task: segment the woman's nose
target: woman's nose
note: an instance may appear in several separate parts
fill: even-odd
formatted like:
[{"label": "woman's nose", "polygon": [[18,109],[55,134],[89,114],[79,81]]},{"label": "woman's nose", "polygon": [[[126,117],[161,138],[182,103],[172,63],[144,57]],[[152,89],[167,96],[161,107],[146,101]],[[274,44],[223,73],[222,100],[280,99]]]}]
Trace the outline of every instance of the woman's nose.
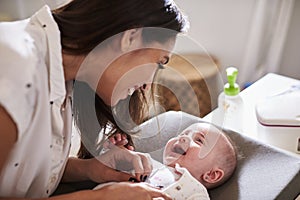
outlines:
[{"label": "woman's nose", "polygon": [[142,89],[142,90],[147,91],[149,91],[151,87],[151,84],[149,83],[147,84],[143,84]]}]

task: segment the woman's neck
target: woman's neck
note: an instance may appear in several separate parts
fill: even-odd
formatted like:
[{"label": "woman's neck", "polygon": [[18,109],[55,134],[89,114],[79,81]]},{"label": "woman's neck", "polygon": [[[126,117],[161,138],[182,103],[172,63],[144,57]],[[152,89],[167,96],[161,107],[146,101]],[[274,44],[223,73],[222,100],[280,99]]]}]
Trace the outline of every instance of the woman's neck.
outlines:
[{"label": "woman's neck", "polygon": [[62,55],[63,59],[63,63],[64,73],[65,81],[74,80],[76,79],[77,73],[85,57],[86,56],[76,55],[72,55],[63,53]]}]

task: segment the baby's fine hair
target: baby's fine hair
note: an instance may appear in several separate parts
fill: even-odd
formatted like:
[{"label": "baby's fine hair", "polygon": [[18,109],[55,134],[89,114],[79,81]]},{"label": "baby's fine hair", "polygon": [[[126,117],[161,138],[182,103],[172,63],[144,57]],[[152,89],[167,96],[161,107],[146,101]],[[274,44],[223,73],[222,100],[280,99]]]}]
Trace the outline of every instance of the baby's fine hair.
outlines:
[{"label": "baby's fine hair", "polygon": [[224,175],[222,179],[218,182],[214,184],[209,185],[208,189],[209,188],[214,188],[223,184],[232,176],[236,168],[237,164],[237,153],[236,146],[229,136],[225,133],[222,131],[221,131],[224,136],[219,139],[227,140],[230,142],[229,143],[224,141],[220,147],[219,146],[219,151],[221,151],[222,152],[218,154],[215,159],[219,166],[224,172]]}]

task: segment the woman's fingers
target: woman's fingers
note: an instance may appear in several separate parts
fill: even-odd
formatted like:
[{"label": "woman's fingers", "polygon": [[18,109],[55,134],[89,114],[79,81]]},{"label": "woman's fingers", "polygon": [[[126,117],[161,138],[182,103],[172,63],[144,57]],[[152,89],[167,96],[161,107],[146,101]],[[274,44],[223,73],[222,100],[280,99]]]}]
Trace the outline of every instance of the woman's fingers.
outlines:
[{"label": "woman's fingers", "polygon": [[158,191],[155,191],[150,194],[152,198],[152,199],[163,200],[161,199],[166,200],[172,200],[172,198],[167,194],[163,193],[160,191],[156,192]]},{"label": "woman's fingers", "polygon": [[138,181],[143,182],[148,178],[152,170],[152,163],[149,154],[142,153],[136,152],[130,152],[132,157],[130,159],[132,163],[136,178]]},{"label": "woman's fingers", "polygon": [[148,153],[144,153],[143,155],[144,155],[142,158],[143,165],[145,170],[145,174],[146,173],[150,175],[151,171],[152,173],[153,167],[151,157]]},{"label": "woman's fingers", "polygon": [[143,176],[141,180],[143,182],[145,182],[150,175],[150,174],[152,171],[153,167],[150,155],[148,154],[143,153],[145,154],[140,154],[141,161],[143,166],[143,170],[144,170]]},{"label": "woman's fingers", "polygon": [[141,182],[143,178],[143,175],[144,171],[142,162],[140,158],[134,155],[133,154],[132,161],[133,167],[135,174],[137,180]]},{"label": "woman's fingers", "polygon": [[99,156],[98,159],[100,162],[108,166],[117,170],[130,172],[134,172],[136,180],[142,182],[146,180],[149,176],[152,170],[152,162],[150,157],[149,154],[147,154],[131,151],[127,149],[114,146],[114,147]]},{"label": "woman's fingers", "polygon": [[139,184],[143,185],[148,192],[148,193],[151,197],[151,199],[157,199],[172,200],[172,198],[167,194],[158,189],[152,188],[154,187],[149,187],[148,185],[141,183]]}]

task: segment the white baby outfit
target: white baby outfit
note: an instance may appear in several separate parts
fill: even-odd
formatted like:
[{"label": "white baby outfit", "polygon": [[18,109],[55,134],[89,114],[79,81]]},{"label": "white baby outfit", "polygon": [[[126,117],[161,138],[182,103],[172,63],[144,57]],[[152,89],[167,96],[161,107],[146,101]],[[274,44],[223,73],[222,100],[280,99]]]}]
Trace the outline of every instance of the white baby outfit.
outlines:
[{"label": "white baby outfit", "polygon": [[[150,176],[145,183],[152,185],[152,186],[161,188],[163,192],[171,196],[173,200],[210,200],[210,198],[206,188],[189,173],[187,169],[181,167],[177,164],[175,168],[168,167],[158,162],[159,161],[152,160],[153,162],[154,169]],[[110,185],[116,182],[110,182],[108,183],[100,184],[93,189],[95,190],[100,189],[105,186]]]},{"label": "white baby outfit", "polygon": [[190,174],[187,169],[183,168],[178,165],[176,165],[175,169],[159,164],[162,166],[154,170],[147,181],[150,184],[156,187],[160,187],[163,191],[171,196],[175,200],[210,200],[207,190],[204,185],[203,185]]}]

